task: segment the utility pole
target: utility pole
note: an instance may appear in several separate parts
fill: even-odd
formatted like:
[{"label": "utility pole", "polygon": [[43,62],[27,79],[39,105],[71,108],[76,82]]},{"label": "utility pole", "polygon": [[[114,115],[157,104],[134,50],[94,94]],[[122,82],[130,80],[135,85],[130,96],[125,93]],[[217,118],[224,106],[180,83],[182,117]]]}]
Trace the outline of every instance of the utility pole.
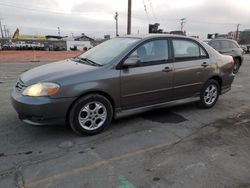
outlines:
[{"label": "utility pole", "polygon": [[7,31],[7,37],[10,38],[10,32],[8,28]]},{"label": "utility pole", "polygon": [[181,30],[183,33],[184,25],[184,24],[186,20],[186,18],[179,19],[181,20]]},{"label": "utility pole", "polygon": [[131,14],[132,4],[132,0],[128,0],[128,8],[127,23],[127,34],[130,35],[131,33]]},{"label": "utility pole", "polygon": [[1,34],[2,38],[4,38],[3,33],[1,21],[1,17],[0,19],[0,26]]},{"label": "utility pole", "polygon": [[3,25],[3,29],[4,37],[7,38],[7,32],[6,25]]},{"label": "utility pole", "polygon": [[116,21],[116,36],[118,37],[119,36],[118,31],[118,12],[115,12],[115,17],[114,18]]},{"label": "utility pole", "polygon": [[239,37],[239,30],[240,24],[237,24],[236,35],[235,39],[238,43]]},{"label": "utility pole", "polygon": [[57,27],[58,31],[58,35],[60,36],[60,27]]}]

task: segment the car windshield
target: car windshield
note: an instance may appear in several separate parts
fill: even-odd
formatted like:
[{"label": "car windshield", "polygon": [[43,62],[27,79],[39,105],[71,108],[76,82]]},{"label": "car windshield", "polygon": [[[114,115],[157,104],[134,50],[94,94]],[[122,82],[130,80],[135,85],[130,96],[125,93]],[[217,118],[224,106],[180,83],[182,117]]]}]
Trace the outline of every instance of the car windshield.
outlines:
[{"label": "car windshield", "polygon": [[101,65],[104,65],[109,63],[116,57],[129,47],[134,43],[141,39],[138,38],[114,38],[102,43],[99,45],[93,48],[78,57],[88,59]]}]

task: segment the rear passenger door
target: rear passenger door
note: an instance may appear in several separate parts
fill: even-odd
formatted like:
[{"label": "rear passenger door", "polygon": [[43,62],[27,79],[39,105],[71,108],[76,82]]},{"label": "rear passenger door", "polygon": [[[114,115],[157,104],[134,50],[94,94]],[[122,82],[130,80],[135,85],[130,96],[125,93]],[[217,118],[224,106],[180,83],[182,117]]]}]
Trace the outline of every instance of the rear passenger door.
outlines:
[{"label": "rear passenger door", "polygon": [[201,88],[203,83],[207,80],[210,74],[211,68],[208,54],[202,46],[197,42],[191,39],[179,38],[172,38],[172,43],[174,59],[174,69],[175,69],[174,73],[173,82],[173,93],[174,99],[181,99],[190,97],[198,94]]}]

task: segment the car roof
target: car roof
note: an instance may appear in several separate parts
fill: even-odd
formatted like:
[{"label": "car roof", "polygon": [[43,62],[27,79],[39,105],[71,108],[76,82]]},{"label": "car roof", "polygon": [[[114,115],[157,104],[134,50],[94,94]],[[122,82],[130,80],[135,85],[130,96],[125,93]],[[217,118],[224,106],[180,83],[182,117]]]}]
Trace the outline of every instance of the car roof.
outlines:
[{"label": "car roof", "polygon": [[210,40],[213,41],[220,41],[224,40],[225,41],[229,41],[236,42],[236,41],[232,39],[221,38],[217,38],[215,39]]},{"label": "car roof", "polygon": [[194,39],[196,38],[184,36],[183,35],[167,34],[139,34],[135,35],[133,34],[131,35],[127,35],[119,36],[119,38],[133,38],[146,39],[157,38],[168,37],[185,38]]}]

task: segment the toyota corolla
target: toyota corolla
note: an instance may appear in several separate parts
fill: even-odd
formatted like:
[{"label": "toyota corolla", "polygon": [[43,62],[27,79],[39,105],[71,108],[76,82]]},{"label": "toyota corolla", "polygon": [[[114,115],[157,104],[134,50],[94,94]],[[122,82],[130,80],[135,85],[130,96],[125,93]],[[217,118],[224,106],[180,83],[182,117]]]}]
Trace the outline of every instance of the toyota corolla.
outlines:
[{"label": "toyota corolla", "polygon": [[61,124],[66,123],[76,132],[80,134],[91,135],[101,132],[111,124],[112,119],[149,110],[155,108],[178,104],[182,102],[199,101],[201,107],[206,108],[210,108],[215,105],[220,95],[230,90],[234,77],[233,70],[234,62],[232,57],[220,54],[206,44],[196,39],[182,36],[168,35],[147,35],[145,36],[127,36],[115,38],[107,41],[95,47],[78,57],[37,67],[22,74],[19,78],[12,93],[12,103],[19,116],[20,119],[27,123],[35,125]]}]

